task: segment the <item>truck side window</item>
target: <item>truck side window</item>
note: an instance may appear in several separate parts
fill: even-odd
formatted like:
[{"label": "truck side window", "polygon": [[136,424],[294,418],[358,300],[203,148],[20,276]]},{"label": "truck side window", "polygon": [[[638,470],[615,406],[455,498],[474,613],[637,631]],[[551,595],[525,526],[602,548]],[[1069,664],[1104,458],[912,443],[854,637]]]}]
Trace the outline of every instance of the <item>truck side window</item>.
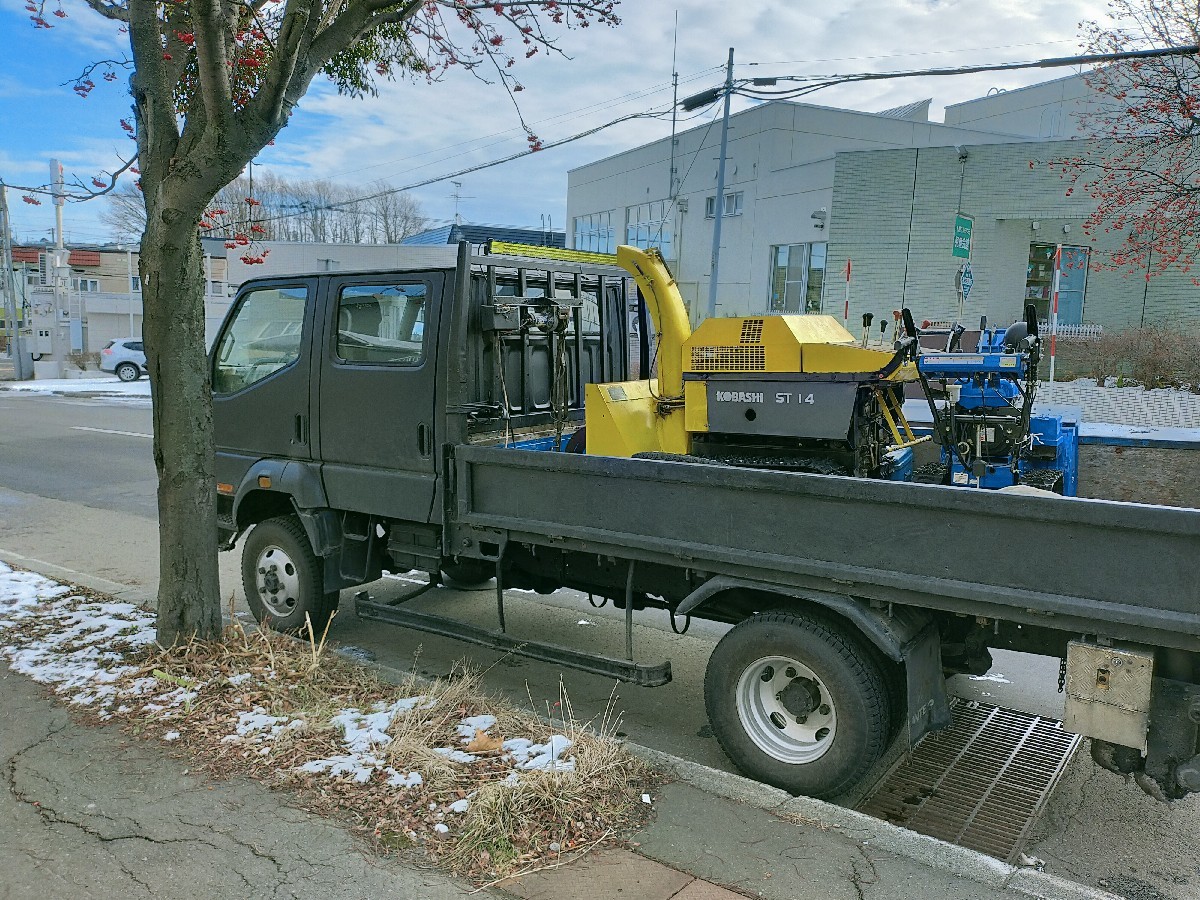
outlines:
[{"label": "truck side window", "polygon": [[213,377],[213,393],[228,394],[237,392],[290,365],[298,359],[301,346],[301,337],[308,292],[304,287],[254,289],[243,297],[232,322],[223,335],[216,356]]},{"label": "truck side window", "polygon": [[337,311],[337,357],[346,362],[417,366],[424,361],[424,315],[427,290],[425,283],[412,284],[353,285],[344,287],[340,293]]}]

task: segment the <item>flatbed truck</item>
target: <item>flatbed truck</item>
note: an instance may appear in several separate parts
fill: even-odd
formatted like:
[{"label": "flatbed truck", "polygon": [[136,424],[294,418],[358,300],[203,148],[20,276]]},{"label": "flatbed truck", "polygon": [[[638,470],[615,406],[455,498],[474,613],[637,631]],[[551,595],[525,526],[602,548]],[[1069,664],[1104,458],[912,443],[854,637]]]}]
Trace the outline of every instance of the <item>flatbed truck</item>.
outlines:
[{"label": "flatbed truck", "polygon": [[[631,349],[630,324],[637,298],[629,272],[585,258],[548,259],[477,253],[467,246],[421,251],[402,267],[263,278],[242,285],[211,352],[219,533],[222,550],[242,541],[242,575],[250,610],[277,629],[323,628],[345,590],[377,580],[384,570],[428,572],[429,582],[387,604],[359,595],[358,616],[578,668],[651,688],[671,680],[670,663],[635,663],[631,629],[635,614],[701,618],[733,625],[713,650],[703,683],[707,713],[725,753],[747,775],[796,793],[832,798],[854,786],[898,736],[912,745],[951,721],[944,679],[953,673],[986,673],[992,647],[1059,657],[1068,728],[1093,738],[1093,756],[1161,799],[1177,799],[1200,786],[1200,511],[714,464],[691,458],[621,458],[576,452],[587,384],[627,383],[636,367],[653,396],[653,355]],[[565,586],[611,601],[625,611],[627,658],[611,658],[510,633],[505,624],[505,588],[552,592]],[[495,581],[497,628],[487,629],[406,608],[404,601],[440,581]]]}]

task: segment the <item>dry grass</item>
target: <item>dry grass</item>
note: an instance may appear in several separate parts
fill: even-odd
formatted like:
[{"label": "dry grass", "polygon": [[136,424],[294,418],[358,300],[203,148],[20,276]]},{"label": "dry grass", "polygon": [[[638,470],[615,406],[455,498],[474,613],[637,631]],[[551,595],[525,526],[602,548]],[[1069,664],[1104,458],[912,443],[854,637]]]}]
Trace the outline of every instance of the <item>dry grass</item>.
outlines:
[{"label": "dry grass", "polygon": [[[1147,389],[1160,388],[1186,389],[1200,394],[1200,357],[1194,336],[1157,326],[1151,326],[1120,331],[1106,331],[1098,340],[1082,342],[1059,342],[1059,371],[1069,376],[1094,378],[1100,386],[1114,378],[1119,386],[1137,384]],[[1048,372],[1048,366],[1043,366],[1043,376]]]},{"label": "dry grass", "polygon": [[[324,637],[306,642],[234,624],[220,642],[195,642],[168,650],[109,644],[124,666],[134,667],[114,682],[118,692],[87,708],[84,714],[98,721],[117,721],[134,733],[158,739],[177,734],[168,747],[214,777],[248,776],[296,792],[307,808],[339,817],[380,852],[400,851],[425,858],[482,882],[550,864],[616,836],[641,822],[649,810],[640,799],[657,777],[613,738],[618,723],[607,715],[593,723],[576,722],[564,692],[556,719],[548,723],[486,693],[479,674],[461,664],[447,677],[430,682],[411,674],[398,685],[386,683],[373,671],[330,652]],[[344,731],[329,720],[349,707],[368,712],[407,697],[425,698],[413,710],[396,716],[387,730],[388,743],[374,748],[379,767],[365,780],[298,771],[303,763],[347,754]],[[543,744],[555,733],[571,739],[575,771],[522,771],[513,779],[514,762],[495,739],[522,737]],[[4,632],[4,642],[30,644],[53,633],[53,616]],[[485,739],[465,746],[456,729],[465,717],[484,714],[497,718]],[[273,736],[260,729],[237,735],[239,713],[257,711],[278,718],[279,732]],[[422,783],[412,787],[388,786],[386,770],[396,773],[420,772]],[[470,749],[474,763],[455,762],[433,751],[438,748]],[[451,802],[470,800],[466,813],[448,811]],[[112,602],[82,591],[91,601]]]}]

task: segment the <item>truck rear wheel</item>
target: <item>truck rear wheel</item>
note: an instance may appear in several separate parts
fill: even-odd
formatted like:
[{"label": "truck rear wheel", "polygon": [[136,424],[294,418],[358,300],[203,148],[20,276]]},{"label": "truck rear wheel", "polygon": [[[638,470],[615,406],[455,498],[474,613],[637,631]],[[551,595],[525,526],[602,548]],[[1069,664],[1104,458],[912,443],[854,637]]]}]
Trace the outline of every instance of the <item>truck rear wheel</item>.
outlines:
[{"label": "truck rear wheel", "polygon": [[873,651],[854,636],[819,618],[797,613],[775,612],[754,616],[729,631],[713,651],[705,675],[705,701],[711,725],[726,755],[747,775],[794,793],[829,799],[845,792],[864,776],[884,752],[891,730],[891,706],[884,676]]},{"label": "truck rear wheel", "polygon": [[313,552],[303,527],[295,516],[287,515],[269,519],[257,524],[246,538],[242,553],[242,571],[243,585],[249,608],[259,622],[279,631],[298,632],[305,630],[310,620],[314,632],[320,635],[338,606],[339,592],[324,592],[322,563]]}]

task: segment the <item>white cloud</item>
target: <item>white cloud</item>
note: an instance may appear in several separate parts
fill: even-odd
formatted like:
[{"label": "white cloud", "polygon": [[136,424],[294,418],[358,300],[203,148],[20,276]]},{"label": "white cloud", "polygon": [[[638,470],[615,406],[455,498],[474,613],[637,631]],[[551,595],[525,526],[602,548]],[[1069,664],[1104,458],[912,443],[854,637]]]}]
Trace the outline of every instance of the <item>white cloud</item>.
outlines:
[{"label": "white cloud", "polygon": [[[1102,0],[1045,0],[1036,4],[994,0],[845,0],[821,5],[775,0],[733,5],[726,0],[679,0],[676,60],[682,97],[721,83],[728,47],[736,47],[736,77],[827,74],[947,66],[1068,55],[1077,51],[1077,22],[1106,14]],[[263,166],[293,177],[328,177],[354,185],[384,178],[400,186],[496,159],[522,149],[526,143],[516,114],[501,88],[483,84],[461,71],[452,71],[443,82],[383,84],[378,98],[361,100],[339,97],[326,83],[318,83],[301,102],[292,125],[258,159]],[[561,46],[571,59],[541,54],[515,69],[526,89],[519,96],[525,117],[546,142],[574,134],[634,111],[669,105],[676,9],[650,0],[628,0],[618,9],[625,22],[616,29],[597,27],[564,33]],[[629,122],[571,145],[457,179],[463,182],[460,211],[466,220],[537,226],[547,214],[563,226],[567,169],[669,134],[669,120]],[[932,96],[935,118],[944,105],[983,95],[992,87],[1010,88],[1068,74],[1062,70],[1033,70],[952,78],[918,78],[836,87],[805,98],[817,104],[877,110]],[[117,137],[106,140],[81,136],[56,150],[66,163],[87,174],[111,164],[113,148],[125,153]],[[431,218],[447,221],[454,213],[451,184],[445,182],[415,191]],[[103,25],[91,30],[115,53],[118,43]],[[45,99],[48,112],[75,97]],[[118,118],[128,101],[109,97]],[[0,59],[0,98],[6,89],[4,62]],[[82,9],[65,21],[82,28]],[[0,10],[14,9],[19,0],[0,0]],[[57,71],[50,84],[67,77]]]}]

